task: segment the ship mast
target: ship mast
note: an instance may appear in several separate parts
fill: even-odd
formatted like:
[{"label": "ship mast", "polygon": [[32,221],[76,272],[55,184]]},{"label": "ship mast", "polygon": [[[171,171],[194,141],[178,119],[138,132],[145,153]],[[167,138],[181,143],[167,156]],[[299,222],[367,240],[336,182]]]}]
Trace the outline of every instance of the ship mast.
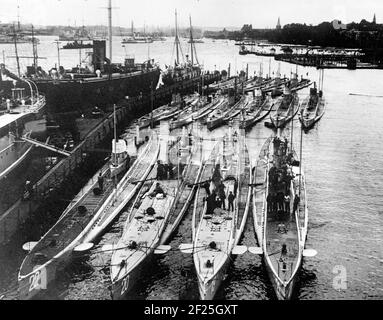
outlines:
[{"label": "ship mast", "polygon": [[21,76],[20,71],[20,63],[18,54],[17,43],[17,39],[16,39],[17,37],[16,32],[14,24],[13,27],[14,35],[13,33],[14,39],[15,53],[17,65],[18,74],[19,78]]},{"label": "ship mast", "polygon": [[191,54],[191,61],[192,65],[194,65],[193,52],[193,48],[194,40],[193,42],[192,28],[191,17],[189,14],[190,28],[190,38]]},{"label": "ship mast", "polygon": [[194,64],[194,58],[195,56],[196,63],[199,64],[197,56],[197,54],[194,39],[193,40],[192,27],[191,17],[189,14],[190,26],[190,34],[191,52],[191,61],[193,66]]},{"label": "ship mast", "polygon": [[179,64],[179,46],[178,48],[179,44],[178,32],[177,21],[177,11],[175,8],[175,36],[176,52],[176,62],[178,66]]},{"label": "ship mast", "polygon": [[[301,174],[302,166],[302,152],[303,134],[303,130],[302,125],[301,123],[301,128],[300,145],[300,153],[299,170],[299,199],[301,196],[301,188],[302,178]],[[303,116],[303,109],[301,112],[301,116]]]},{"label": "ship mast", "polygon": [[117,139],[116,118],[116,106],[114,103],[113,108],[113,112],[114,134],[114,155],[113,159],[112,159],[115,166],[117,166],[117,154],[116,145]]},{"label": "ship mast", "polygon": [[32,45],[33,61],[33,67],[34,65],[35,74],[37,74],[37,65],[38,61],[37,56],[37,46],[35,41],[34,32],[34,28],[32,24]]},{"label": "ship mast", "polygon": [[17,11],[18,25],[18,29],[19,33],[21,28],[20,27],[20,9],[18,5],[17,7]]},{"label": "ship mast", "polygon": [[108,0],[108,28],[109,46],[109,52],[110,66],[112,62],[112,0]]},{"label": "ship mast", "polygon": [[55,42],[57,46],[57,50],[58,64],[58,70],[60,70],[60,42],[61,41],[57,40]]}]

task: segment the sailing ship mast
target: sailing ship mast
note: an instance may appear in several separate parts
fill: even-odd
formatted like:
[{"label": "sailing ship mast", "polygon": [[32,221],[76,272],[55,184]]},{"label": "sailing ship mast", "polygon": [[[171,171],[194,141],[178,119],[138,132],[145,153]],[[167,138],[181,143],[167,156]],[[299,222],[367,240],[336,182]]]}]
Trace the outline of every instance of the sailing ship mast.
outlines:
[{"label": "sailing ship mast", "polygon": [[191,54],[191,59],[192,67],[194,64],[194,58],[195,56],[196,63],[199,64],[197,56],[196,51],[195,45],[192,32],[192,26],[191,17],[189,14],[190,28],[190,36]]},{"label": "sailing ship mast", "polygon": [[175,8],[175,37],[176,53],[176,64],[179,65],[179,48],[180,44],[178,36],[178,32],[177,19],[177,11]]},{"label": "sailing ship mast", "polygon": [[17,11],[18,25],[18,31],[19,33],[21,29],[20,24],[20,9],[18,5],[17,7]]},{"label": "sailing ship mast", "polygon": [[18,54],[17,43],[17,37],[15,27],[13,24],[13,29],[14,33],[13,34],[14,38],[15,54],[17,65],[18,74],[19,78],[21,76],[20,71],[20,63]]},{"label": "sailing ship mast", "polygon": [[110,61],[109,63],[110,75],[111,73],[112,53],[112,0],[108,0],[108,29],[109,47],[109,57]]},{"label": "sailing ship mast", "polygon": [[[301,189],[302,177],[301,173],[302,167],[302,152],[303,134],[303,130],[302,125],[301,123],[301,128],[300,145],[300,153],[299,170],[299,198],[301,198]],[[302,115],[303,117],[303,113],[302,111]]]},{"label": "sailing ship mast", "polygon": [[33,65],[35,72],[36,75],[37,73],[37,46],[35,42],[34,32],[34,28],[32,24],[32,47],[33,61]]},{"label": "sailing ship mast", "polygon": [[191,55],[191,61],[192,65],[194,65],[193,52],[193,46],[194,42],[193,39],[192,30],[191,17],[189,14],[190,26],[190,39]]},{"label": "sailing ship mast", "polygon": [[117,132],[116,125],[117,127],[116,120],[116,106],[114,103],[113,107],[114,127],[114,150],[115,156],[113,160],[115,166],[116,165],[118,164],[117,159],[117,155],[116,157],[117,152],[116,148],[117,136]]},{"label": "sailing ship mast", "polygon": [[60,61],[60,42],[61,41],[57,40],[55,42],[57,46],[57,50],[58,64],[58,71],[60,68],[60,64],[61,66]]}]

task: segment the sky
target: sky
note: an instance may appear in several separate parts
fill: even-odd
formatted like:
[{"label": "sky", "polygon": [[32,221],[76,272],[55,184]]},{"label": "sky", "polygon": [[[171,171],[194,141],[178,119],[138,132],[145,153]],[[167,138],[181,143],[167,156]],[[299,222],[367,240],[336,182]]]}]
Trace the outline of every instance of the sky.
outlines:
[{"label": "sky", "polygon": [[[178,10],[179,27],[187,27],[189,13],[192,17],[193,26],[208,27],[240,27],[244,24],[252,24],[254,28],[274,28],[279,16],[282,25],[295,22],[315,25],[324,21],[340,20],[345,24],[353,21],[358,22],[362,19],[371,21],[375,12],[378,23],[383,23],[383,0],[346,0],[340,1],[326,0],[177,0],[112,0],[113,9],[113,26],[130,27],[132,19],[137,29],[144,26],[165,27],[174,25],[174,9]],[[18,11],[17,6],[19,6],[20,20],[22,24],[47,25],[86,25],[107,24],[107,0],[0,0],[1,5],[0,18],[1,22],[17,21]]]}]

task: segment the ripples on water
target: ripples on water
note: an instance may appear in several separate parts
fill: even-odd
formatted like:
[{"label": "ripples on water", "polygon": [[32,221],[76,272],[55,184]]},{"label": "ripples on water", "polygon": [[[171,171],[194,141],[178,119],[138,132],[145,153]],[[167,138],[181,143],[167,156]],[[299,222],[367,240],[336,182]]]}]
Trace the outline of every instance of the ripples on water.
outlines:
[{"label": "ripples on water", "polygon": [[[352,93],[368,95],[383,95],[383,70],[325,70],[324,95],[327,102],[325,117],[308,133],[303,135],[303,165],[305,170],[309,211],[309,228],[307,246],[318,251],[317,257],[304,261],[296,295],[296,299],[383,299],[383,254],[382,250],[383,200],[383,155],[382,140],[383,98],[348,95]],[[44,299],[110,299],[109,289],[110,281],[107,265],[110,261],[110,253],[95,253],[103,244],[116,242],[121,234],[124,222],[122,217],[111,227],[88,257],[71,264],[58,282],[55,292],[49,292]],[[192,257],[173,250],[163,256],[157,256],[144,269],[139,287],[130,295],[128,299],[198,299],[198,287]],[[218,299],[236,300],[275,299],[275,295],[260,257],[247,253],[233,259],[228,276],[217,294]],[[260,63],[264,64],[263,70],[268,70],[269,58],[238,55],[238,48],[231,43],[206,40],[205,44],[197,44],[198,55],[206,70],[227,69],[230,62],[232,74],[249,64],[250,75],[259,69]],[[15,270],[21,262],[23,255],[18,248],[14,248],[18,253],[16,257],[9,252],[1,256],[1,264],[7,278],[0,281],[7,288],[13,285],[16,278]],[[256,159],[260,148],[272,131],[259,124],[246,136],[251,158]],[[173,248],[177,248],[179,244],[191,241],[191,207],[170,243]],[[163,64],[170,64],[171,40],[151,45],[151,56]],[[347,290],[335,290],[332,285],[339,266],[346,269]],[[241,242],[246,245],[256,245],[251,213]],[[134,51],[137,62],[147,57],[147,45],[129,45],[126,49]],[[319,75],[314,68],[299,68],[298,72],[316,81]],[[41,43],[49,62],[54,63],[54,52],[49,49],[49,40]],[[289,75],[297,67],[281,62],[281,74]],[[67,50],[61,60],[68,63],[75,60],[76,55]],[[124,57],[124,53],[115,41],[115,61]],[[298,148],[300,135],[297,121],[295,121],[294,140]],[[213,131],[214,136],[224,135],[224,128]],[[276,70],[278,65],[275,61],[271,61],[271,70]],[[300,93],[301,98],[309,92],[307,88]]]}]

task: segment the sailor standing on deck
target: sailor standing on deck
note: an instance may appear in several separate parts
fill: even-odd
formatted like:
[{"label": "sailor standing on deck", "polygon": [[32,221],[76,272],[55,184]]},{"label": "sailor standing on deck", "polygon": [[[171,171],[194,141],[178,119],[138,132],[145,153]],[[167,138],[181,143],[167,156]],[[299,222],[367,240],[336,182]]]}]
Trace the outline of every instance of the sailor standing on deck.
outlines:
[{"label": "sailor standing on deck", "polygon": [[232,192],[231,190],[228,197],[228,210],[230,211],[234,211],[234,203],[233,205],[235,197]]},{"label": "sailor standing on deck", "polygon": [[206,200],[207,202],[207,214],[208,214],[212,215],[216,206],[216,195],[214,191],[213,192],[213,193],[208,196]]},{"label": "sailor standing on deck", "polygon": [[288,193],[284,196],[285,213],[288,214],[290,213],[290,197]]},{"label": "sailor standing on deck", "polygon": [[222,209],[226,210],[225,199],[226,201],[226,196],[224,190],[224,188],[221,188],[220,191],[219,196],[222,202]]},{"label": "sailor standing on deck", "polygon": [[298,207],[300,200],[300,198],[298,194],[295,194],[294,202],[293,207],[293,213],[294,215]]},{"label": "sailor standing on deck", "polygon": [[166,179],[167,174],[166,169],[163,164],[162,164],[160,160],[158,160],[157,163],[157,175],[156,179],[158,180],[162,180]]},{"label": "sailor standing on deck", "polygon": [[216,189],[218,189],[219,185],[220,185],[222,180],[222,176],[220,170],[220,164],[216,164],[214,172],[212,178],[213,181]]},{"label": "sailor standing on deck", "polygon": [[210,195],[210,184],[207,180],[202,186],[205,190],[205,191],[208,196]]},{"label": "sailor standing on deck", "polygon": [[98,184],[101,191],[103,191],[103,187],[104,179],[101,172],[100,171],[98,178]]}]

